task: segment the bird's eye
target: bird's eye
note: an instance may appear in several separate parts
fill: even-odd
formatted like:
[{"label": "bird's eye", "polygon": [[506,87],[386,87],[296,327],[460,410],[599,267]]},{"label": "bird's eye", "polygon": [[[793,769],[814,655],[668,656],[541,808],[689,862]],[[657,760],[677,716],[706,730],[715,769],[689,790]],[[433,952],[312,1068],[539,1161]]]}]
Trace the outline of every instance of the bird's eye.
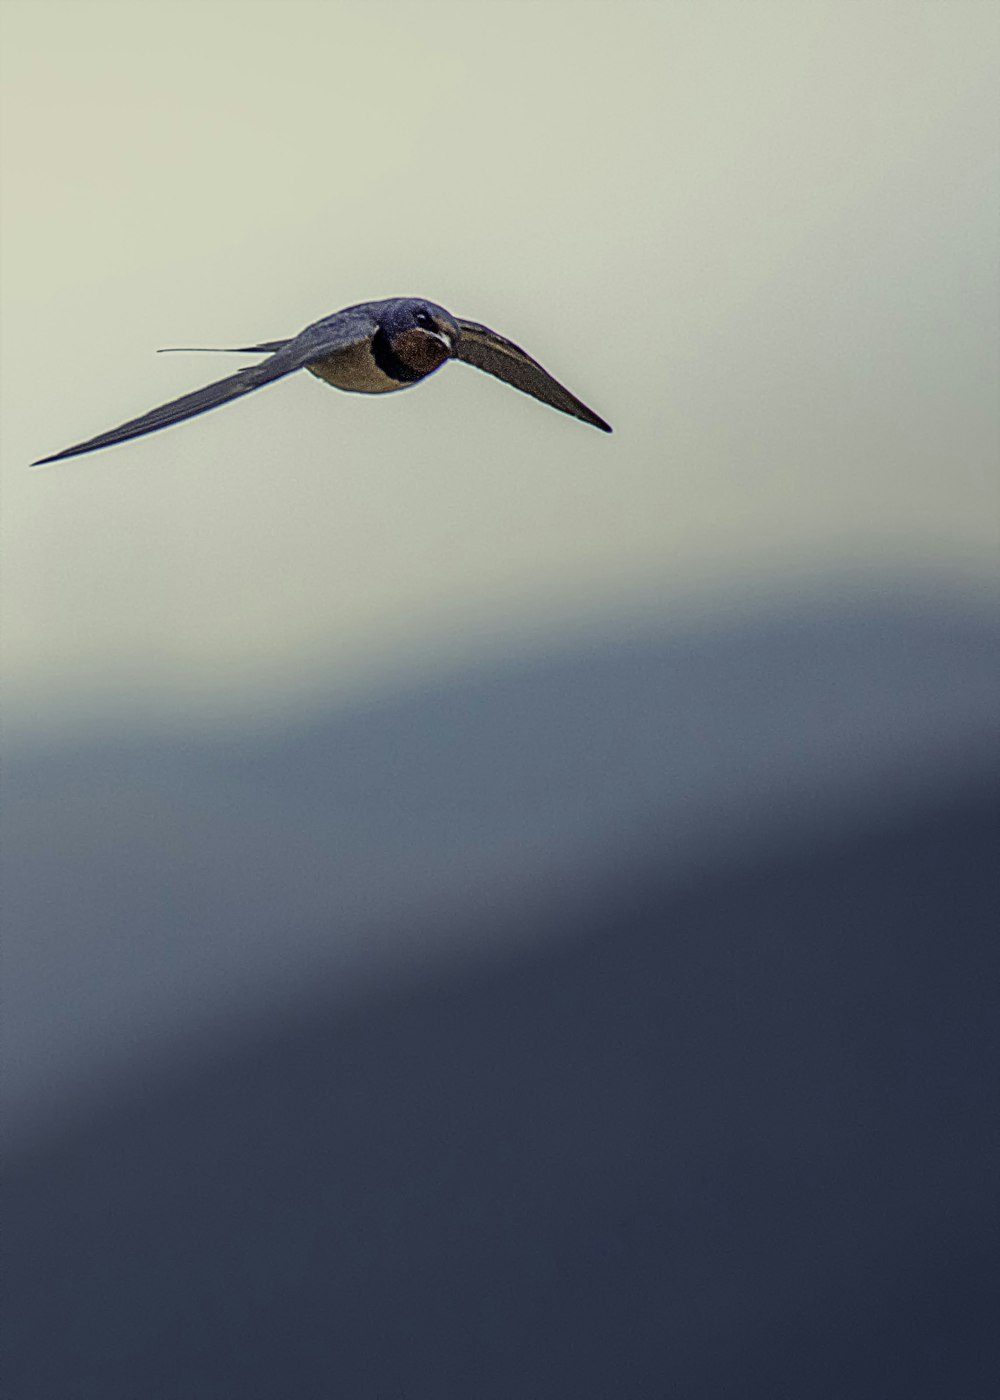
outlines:
[{"label": "bird's eye", "polygon": [[424,328],[429,328],[433,326],[433,319],[428,311],[421,309],[415,313],[415,320],[418,325]]}]

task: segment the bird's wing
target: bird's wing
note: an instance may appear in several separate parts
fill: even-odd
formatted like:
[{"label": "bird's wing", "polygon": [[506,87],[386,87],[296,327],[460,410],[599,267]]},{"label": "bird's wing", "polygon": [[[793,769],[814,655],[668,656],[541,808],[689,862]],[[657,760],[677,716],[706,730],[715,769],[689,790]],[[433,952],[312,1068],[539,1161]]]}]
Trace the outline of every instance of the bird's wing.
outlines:
[{"label": "bird's wing", "polygon": [[557,381],[536,361],[518,346],[485,326],[458,318],[461,333],[455,352],[456,358],[490,374],[553,407],[607,432],[613,431],[608,424]]},{"label": "bird's wing", "polygon": [[286,342],[266,360],[158,407],[113,429],[33,463],[37,466],[96,450],[156,431],[219,406],[304,367],[312,361],[359,343],[374,333],[376,322],[371,315],[360,314],[360,309],[353,309],[350,315],[336,314],[307,328],[296,337]]}]

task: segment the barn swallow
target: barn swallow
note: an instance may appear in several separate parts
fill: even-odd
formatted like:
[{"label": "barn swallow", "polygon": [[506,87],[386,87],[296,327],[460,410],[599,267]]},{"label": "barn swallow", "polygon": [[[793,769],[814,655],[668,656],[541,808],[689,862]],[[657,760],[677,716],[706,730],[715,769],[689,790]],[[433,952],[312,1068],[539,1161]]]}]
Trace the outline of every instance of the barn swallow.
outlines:
[{"label": "barn swallow", "polygon": [[107,447],[166,427],[209,410],[303,368],[338,389],[362,393],[383,393],[405,388],[425,378],[450,359],[460,360],[492,375],[551,406],[609,433],[611,427],[552,377],[542,366],[517,345],[481,324],[452,316],[439,305],[416,298],[396,298],[351,306],[309,325],[294,338],[226,349],[220,353],[265,354],[267,359],[154,409],[140,417],[31,464],[36,466]]}]

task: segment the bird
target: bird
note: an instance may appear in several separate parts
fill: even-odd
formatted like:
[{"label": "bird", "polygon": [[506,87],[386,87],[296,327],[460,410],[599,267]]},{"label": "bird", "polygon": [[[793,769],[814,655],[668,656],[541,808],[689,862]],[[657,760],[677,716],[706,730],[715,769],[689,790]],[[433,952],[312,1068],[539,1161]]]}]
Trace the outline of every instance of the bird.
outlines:
[{"label": "bird", "polygon": [[456,317],[437,304],[420,298],[399,297],[353,305],[316,321],[291,338],[238,347],[169,347],[174,350],[267,355],[264,360],[158,407],[115,428],[36,461],[32,466],[40,466],[121,443],[159,430],[218,407],[302,368],[340,390],[372,394],[396,391],[422,381],[451,358],[472,365],[552,407],[610,434],[612,427],[561,384],[520,347],[482,324]]}]

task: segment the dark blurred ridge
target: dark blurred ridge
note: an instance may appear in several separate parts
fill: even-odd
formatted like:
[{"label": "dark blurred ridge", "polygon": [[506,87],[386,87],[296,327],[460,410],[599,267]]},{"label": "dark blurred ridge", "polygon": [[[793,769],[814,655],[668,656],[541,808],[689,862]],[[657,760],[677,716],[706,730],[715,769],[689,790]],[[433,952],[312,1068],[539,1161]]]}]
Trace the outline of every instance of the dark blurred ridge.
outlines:
[{"label": "dark blurred ridge", "polygon": [[668,634],[638,629],[546,659],[495,666],[357,712],[229,741],[110,738],[10,762],[5,782],[4,1092],[18,1108],[5,1184],[3,1393],[13,1400],[402,1395],[438,1400],[519,1396],[904,1398],[993,1397],[996,1380],[998,961],[997,621],[979,609],[877,599]]},{"label": "dark blurred ridge", "polygon": [[156,1063],[195,1053],[248,1017],[272,1018],[281,999],[321,983],[338,996],[359,981],[443,955],[475,956],[493,940],[518,937],[516,916],[489,933],[478,912],[556,902],[591,879],[609,877],[656,833],[664,870],[681,879],[697,868],[723,869],[898,809],[916,810],[997,761],[1000,636],[994,611],[935,596],[864,596],[809,595],[776,609],[684,627],[623,619],[612,634],[588,641],[553,638],[550,655],[512,656],[340,714],[267,721],[239,736],[114,734],[6,758],[3,787],[5,1118],[15,1137],[42,1131],[117,1090],[121,1076],[147,1080]]},{"label": "dark blurred ridge", "polygon": [[268,1032],[234,1044],[146,1094],[134,1093],[7,1168],[5,1394],[15,1400],[80,1394],[119,1400],[230,1396],[403,1395],[438,1400],[521,1395],[878,1398],[992,1397],[999,1357],[995,1322],[997,985],[997,793],[985,784],[954,792],[933,811],[883,820],[741,870],[709,870],[681,882],[663,876],[657,840],[597,893],[543,912],[544,938],[488,965],[446,970],[336,1015],[315,998]]}]

